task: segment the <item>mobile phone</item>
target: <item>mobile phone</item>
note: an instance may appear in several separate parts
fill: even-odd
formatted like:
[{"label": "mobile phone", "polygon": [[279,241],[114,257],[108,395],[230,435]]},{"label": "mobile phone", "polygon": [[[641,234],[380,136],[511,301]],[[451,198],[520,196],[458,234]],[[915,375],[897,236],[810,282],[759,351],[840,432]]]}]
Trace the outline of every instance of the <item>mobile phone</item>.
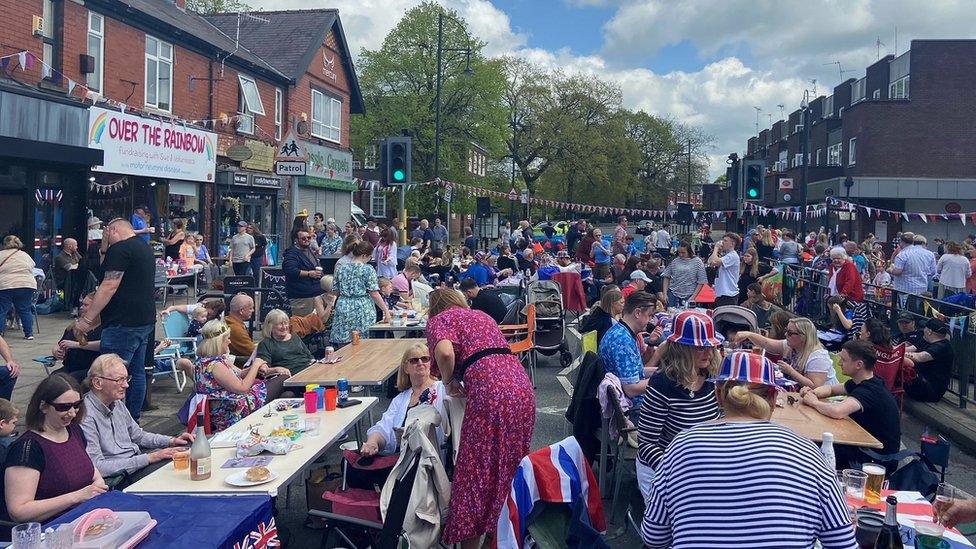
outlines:
[{"label": "mobile phone", "polygon": [[336,407],[343,408],[358,405],[362,403],[362,401],[355,399],[346,399],[348,400],[338,402]]}]

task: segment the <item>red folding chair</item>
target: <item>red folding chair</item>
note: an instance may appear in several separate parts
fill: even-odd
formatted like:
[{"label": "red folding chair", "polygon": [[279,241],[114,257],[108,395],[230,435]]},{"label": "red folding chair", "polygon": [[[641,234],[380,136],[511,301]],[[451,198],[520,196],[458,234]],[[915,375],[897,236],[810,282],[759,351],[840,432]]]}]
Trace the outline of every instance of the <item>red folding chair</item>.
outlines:
[{"label": "red folding chair", "polygon": [[905,367],[904,360],[906,344],[904,342],[891,349],[875,346],[877,354],[877,359],[874,370],[874,374],[883,380],[886,387],[896,399],[898,403],[900,412],[902,411],[904,397]]}]

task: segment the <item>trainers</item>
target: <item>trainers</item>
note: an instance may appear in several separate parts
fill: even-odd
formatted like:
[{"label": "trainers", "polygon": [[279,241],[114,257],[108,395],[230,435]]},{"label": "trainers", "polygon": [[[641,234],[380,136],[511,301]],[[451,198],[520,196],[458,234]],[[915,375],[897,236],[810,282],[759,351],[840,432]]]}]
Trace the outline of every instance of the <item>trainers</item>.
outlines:
[{"label": "trainers", "polygon": [[25,336],[24,340],[33,340],[35,339],[33,335],[32,335]]}]

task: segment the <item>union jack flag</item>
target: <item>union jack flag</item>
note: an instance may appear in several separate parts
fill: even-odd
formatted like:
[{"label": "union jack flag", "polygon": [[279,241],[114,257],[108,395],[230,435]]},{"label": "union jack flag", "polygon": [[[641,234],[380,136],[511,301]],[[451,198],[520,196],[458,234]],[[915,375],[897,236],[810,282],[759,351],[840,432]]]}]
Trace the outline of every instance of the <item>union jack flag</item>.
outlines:
[{"label": "union jack flag", "polygon": [[267,548],[280,547],[280,542],[277,535],[277,530],[273,516],[267,523],[263,522],[259,523],[256,530],[252,532],[240,542],[234,544],[234,549],[263,549]]}]

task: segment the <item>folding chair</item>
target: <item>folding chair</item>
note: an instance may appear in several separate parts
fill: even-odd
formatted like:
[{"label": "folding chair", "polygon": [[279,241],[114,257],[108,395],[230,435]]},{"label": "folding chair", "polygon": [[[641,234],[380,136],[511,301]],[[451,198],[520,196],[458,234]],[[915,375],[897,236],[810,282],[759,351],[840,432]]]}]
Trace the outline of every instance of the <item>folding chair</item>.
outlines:
[{"label": "folding chair", "polygon": [[598,332],[594,330],[581,335],[581,354],[584,355],[588,352],[598,353],[598,342],[597,338]]},{"label": "folding chair", "polygon": [[[615,506],[619,491],[624,459],[623,453],[629,433],[637,431],[637,427],[628,425],[627,419],[620,406],[619,396],[613,386],[607,388],[607,400],[612,409],[611,417],[604,420],[601,433],[602,444],[600,460],[601,464],[600,479],[601,493],[605,494],[602,483],[604,470],[604,466],[609,458],[613,458],[612,488],[609,495],[611,510],[611,523],[615,523]],[[614,441],[609,440],[612,425],[619,434],[619,438]]]},{"label": "folding chair", "polygon": [[516,336],[524,334],[526,338],[519,340],[509,342],[510,351],[514,354],[519,355],[521,359],[528,358],[528,362],[533,388],[536,386],[535,375],[536,363],[536,359],[534,334],[536,329],[535,308],[534,304],[527,305],[526,324],[512,325],[502,325],[500,327],[507,337]]},{"label": "folding chair", "polygon": [[892,394],[898,402],[900,414],[903,410],[903,405],[905,389],[904,388],[904,359],[906,344],[904,342],[894,347],[889,353],[883,350],[879,350],[877,359],[873,373],[884,381],[886,387]]}]

